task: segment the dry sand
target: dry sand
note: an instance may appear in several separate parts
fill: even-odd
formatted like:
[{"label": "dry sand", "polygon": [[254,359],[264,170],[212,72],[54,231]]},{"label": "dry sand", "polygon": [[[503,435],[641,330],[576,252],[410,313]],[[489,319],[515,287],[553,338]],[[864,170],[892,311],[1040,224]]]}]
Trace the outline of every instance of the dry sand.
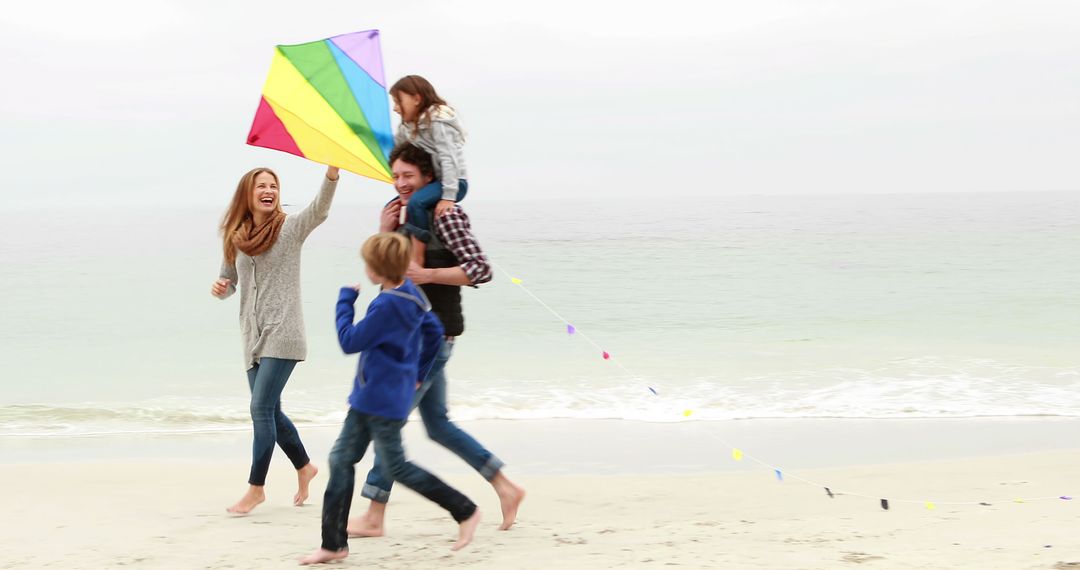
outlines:
[{"label": "dry sand", "polygon": [[[892,435],[862,450],[888,448],[914,431],[924,434],[927,460],[916,460],[895,444],[898,462],[863,464],[850,454],[807,454],[798,437],[822,441],[822,430],[844,432],[870,424],[809,423],[794,439],[761,448],[835,466],[789,470],[784,482],[749,461],[733,462],[727,449],[701,449],[704,435],[720,427],[581,422],[543,422],[526,425],[491,421],[472,430],[502,445],[519,440],[508,474],[529,490],[517,525],[509,532],[498,532],[498,500],[484,481],[450,456],[438,455],[411,424],[405,437],[411,453],[479,503],[485,517],[474,543],[461,552],[449,552],[457,527],[443,511],[403,488],[394,492],[386,538],[350,540],[351,556],[338,567],[403,568],[916,568],[1080,569],[1080,498],[1071,501],[1055,498],[1080,489],[1080,451],[1037,450],[1022,454],[1006,445],[1001,453],[949,459],[935,456],[934,450],[949,449],[949,433],[962,440],[971,423],[893,425]],[[25,461],[0,468],[0,484],[8,491],[0,535],[0,567],[290,568],[319,543],[320,505],[325,473],[315,481],[309,506],[290,506],[296,478],[280,453],[268,479],[268,501],[247,517],[232,517],[223,510],[244,491],[244,434],[166,444],[175,438],[155,437],[97,457],[63,460],[58,448],[110,447],[104,442],[1,442]],[[1002,425],[978,430],[984,434],[1076,430],[1074,422]],[[322,468],[334,429],[306,433],[313,456]],[[797,476],[867,496],[827,496],[822,488],[797,481]],[[716,463],[656,461],[665,453],[673,457],[711,457]],[[761,433],[791,433],[791,424],[779,423]],[[40,447],[49,454],[26,462],[28,451]],[[1056,497],[1046,501],[1014,502],[1015,497]],[[878,494],[892,499],[889,511],[879,508]],[[937,501],[934,510],[903,499]],[[572,444],[564,440],[565,432],[581,435]],[[948,505],[949,500],[992,504]],[[357,498],[354,513],[367,504]]]}]

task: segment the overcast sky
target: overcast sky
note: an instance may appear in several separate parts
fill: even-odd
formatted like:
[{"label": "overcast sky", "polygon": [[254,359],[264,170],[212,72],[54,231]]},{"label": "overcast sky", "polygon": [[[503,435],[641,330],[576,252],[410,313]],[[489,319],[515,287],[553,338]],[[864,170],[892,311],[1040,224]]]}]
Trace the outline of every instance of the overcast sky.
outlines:
[{"label": "overcast sky", "polygon": [[[1080,190],[1080,1],[746,0],[740,2],[436,1],[429,2],[109,1],[94,2],[8,2],[0,13],[0,59],[4,76],[0,97],[0,195],[7,204],[149,202],[224,204],[241,173],[260,164],[279,169],[286,189],[317,176],[321,169],[301,159],[244,144],[276,43],[298,43],[369,28],[380,28],[388,80],[413,72],[427,77],[462,114],[471,136],[467,150],[474,199],[593,196],[613,200],[655,200],[682,194],[776,194]],[[354,179],[348,185],[385,198],[388,186]]]}]

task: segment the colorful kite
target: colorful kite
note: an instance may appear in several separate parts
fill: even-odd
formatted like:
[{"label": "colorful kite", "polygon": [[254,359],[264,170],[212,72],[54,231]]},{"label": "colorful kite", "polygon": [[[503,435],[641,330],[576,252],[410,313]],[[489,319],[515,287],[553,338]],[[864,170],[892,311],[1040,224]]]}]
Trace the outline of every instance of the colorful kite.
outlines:
[{"label": "colorful kite", "polygon": [[389,104],[377,30],[367,30],[302,44],[277,46],[255,118],[247,140],[247,144],[283,151],[317,162],[334,166],[381,181],[392,182],[388,161],[393,142],[389,112]]}]

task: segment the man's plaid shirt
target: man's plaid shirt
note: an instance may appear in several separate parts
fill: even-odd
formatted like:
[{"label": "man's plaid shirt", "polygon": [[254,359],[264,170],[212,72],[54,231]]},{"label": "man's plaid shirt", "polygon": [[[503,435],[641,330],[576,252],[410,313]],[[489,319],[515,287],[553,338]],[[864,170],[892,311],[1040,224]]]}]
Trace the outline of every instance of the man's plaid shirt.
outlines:
[{"label": "man's plaid shirt", "polygon": [[434,220],[433,230],[438,239],[453,253],[473,286],[488,282],[492,279],[493,275],[492,269],[486,257],[472,233],[470,220],[466,214],[459,206],[455,205],[445,215]]}]

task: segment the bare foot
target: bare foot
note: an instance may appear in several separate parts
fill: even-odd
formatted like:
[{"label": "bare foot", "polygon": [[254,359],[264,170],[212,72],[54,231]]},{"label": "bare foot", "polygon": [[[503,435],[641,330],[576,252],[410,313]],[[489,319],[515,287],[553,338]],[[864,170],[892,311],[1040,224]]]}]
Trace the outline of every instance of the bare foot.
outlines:
[{"label": "bare foot", "polygon": [[310,462],[297,471],[298,479],[298,490],[294,498],[294,506],[302,506],[309,495],[309,483],[317,475],[318,469]]},{"label": "bare foot", "polygon": [[341,560],[347,557],[349,552],[346,548],[338,551],[332,551],[320,548],[309,555],[299,560],[300,565],[304,565],[319,564]]},{"label": "bare foot", "polygon": [[511,528],[515,521],[521,503],[524,499],[526,494],[525,489],[513,483],[500,472],[496,476],[492,481],[500,501],[500,504],[503,517],[503,521],[498,530],[507,530]]},{"label": "bare foot", "polygon": [[253,510],[257,505],[265,501],[265,495],[263,486],[250,485],[248,490],[244,496],[235,504],[227,508],[227,512],[234,514],[246,514]]},{"label": "bare foot", "polygon": [[365,537],[379,537],[384,536],[383,517],[375,516],[370,510],[360,517],[354,517],[349,519],[347,529],[347,534],[349,538]]},{"label": "bare foot", "polygon": [[481,519],[481,514],[478,508],[472,516],[459,524],[459,535],[458,539],[451,548],[453,552],[461,549],[470,544]]}]

